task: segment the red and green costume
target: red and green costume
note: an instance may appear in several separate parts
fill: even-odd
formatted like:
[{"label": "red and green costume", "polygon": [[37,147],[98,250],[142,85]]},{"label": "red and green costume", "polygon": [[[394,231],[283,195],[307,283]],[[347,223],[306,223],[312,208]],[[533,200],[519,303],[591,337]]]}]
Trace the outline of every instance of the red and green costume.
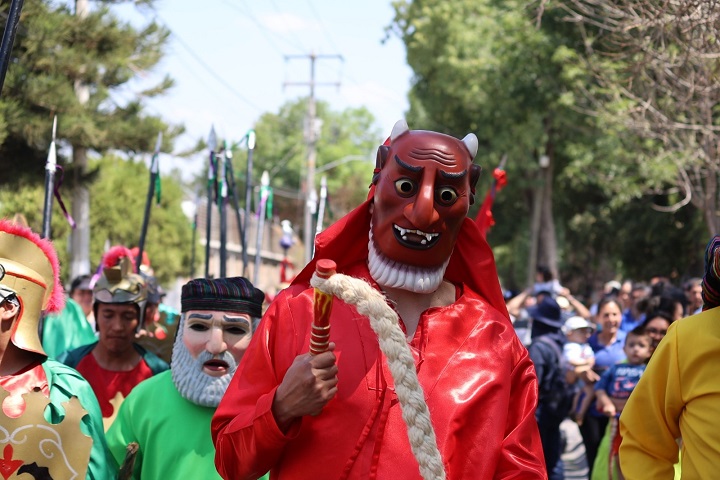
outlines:
[{"label": "red and green costume", "polygon": [[104,418],[109,418],[113,413],[113,407],[110,402],[118,392],[125,398],[133,388],[142,381],[169,368],[168,364],[151,352],[136,344],[132,345],[141,357],[141,360],[135,368],[126,372],[115,372],[104,369],[98,365],[91,352],[96,347],[97,341],[61,355],[59,360],[69,366],[76,368],[89,382],[97,396]]},{"label": "red and green costume", "polygon": [[[80,426],[81,431],[92,439],[92,446],[86,476],[87,480],[104,480],[114,478],[117,471],[110,461],[111,457],[105,440],[101,412],[96,398],[92,389],[86,380],[75,370],[61,363],[47,358],[39,364],[26,368],[17,374],[7,377],[0,377],[0,385],[4,388],[13,396],[21,395],[37,388],[51,400],[44,412],[44,417],[49,423],[56,424],[62,422],[65,416],[63,404],[69,401],[71,397],[77,397],[82,407],[88,413],[82,419]],[[41,466],[43,459],[26,459],[27,464],[34,460]],[[0,459],[0,470],[4,469],[4,462]],[[22,412],[15,410],[10,414],[14,416]]]}]

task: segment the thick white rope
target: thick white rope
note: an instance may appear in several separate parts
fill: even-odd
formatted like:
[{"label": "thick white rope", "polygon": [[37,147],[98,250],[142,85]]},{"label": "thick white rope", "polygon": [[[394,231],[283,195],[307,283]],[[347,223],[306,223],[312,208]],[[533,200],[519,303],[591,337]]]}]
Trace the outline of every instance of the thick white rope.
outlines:
[{"label": "thick white rope", "polygon": [[413,453],[418,462],[421,474],[424,480],[444,480],[446,477],[441,456],[437,446],[436,438],[422,388],[419,383],[412,354],[406,340],[405,335],[400,326],[397,313],[387,304],[384,296],[365,281],[341,274],[335,274],[326,280],[314,274],[311,280],[311,285],[326,293],[331,294],[356,307],[358,312],[368,317],[372,328],[378,336],[380,348],[387,358],[396,391],[401,407],[403,420],[406,424],[408,435]]}]

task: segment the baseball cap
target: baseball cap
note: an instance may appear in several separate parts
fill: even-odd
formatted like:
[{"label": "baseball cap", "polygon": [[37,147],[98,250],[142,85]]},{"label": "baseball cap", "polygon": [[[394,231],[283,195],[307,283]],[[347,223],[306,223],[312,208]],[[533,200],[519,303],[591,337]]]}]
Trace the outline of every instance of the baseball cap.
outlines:
[{"label": "baseball cap", "polygon": [[570,332],[578,329],[589,328],[593,330],[595,329],[595,324],[589,321],[582,317],[578,316],[575,316],[568,318],[562,328],[562,331],[566,334]]}]

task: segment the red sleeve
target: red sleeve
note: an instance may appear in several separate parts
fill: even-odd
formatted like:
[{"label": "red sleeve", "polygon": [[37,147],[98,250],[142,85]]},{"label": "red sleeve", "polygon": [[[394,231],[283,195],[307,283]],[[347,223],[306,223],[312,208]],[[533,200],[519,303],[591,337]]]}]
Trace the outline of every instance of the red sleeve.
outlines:
[{"label": "red sleeve", "polygon": [[[286,436],[279,430],[271,411],[276,388],[297,354],[293,346],[298,345],[301,339],[295,330],[286,300],[278,297],[270,306],[259,326],[225,394],[212,419],[212,436],[216,449],[215,464],[220,475],[226,478],[255,480],[271,470],[281,456],[285,446],[299,431],[299,421]],[[283,338],[283,348],[274,348],[275,338]]]},{"label": "red sleeve", "polygon": [[519,360],[512,371],[509,410],[506,422],[506,429],[495,478],[504,480],[517,479],[547,479],[547,471],[545,466],[542,446],[535,416],[538,399],[538,386],[534,366],[525,348],[518,342],[516,348],[519,352]]}]

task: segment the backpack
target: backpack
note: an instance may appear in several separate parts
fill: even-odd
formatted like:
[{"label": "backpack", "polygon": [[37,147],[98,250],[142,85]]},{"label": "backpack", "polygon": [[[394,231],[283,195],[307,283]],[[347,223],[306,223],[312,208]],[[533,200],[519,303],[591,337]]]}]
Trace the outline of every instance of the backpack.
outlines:
[{"label": "backpack", "polygon": [[[540,336],[535,339],[535,343],[547,346],[555,359],[554,368],[549,368],[545,371],[544,378],[537,380],[541,383],[539,393],[539,404],[542,408],[543,414],[548,414],[559,421],[561,421],[569,415],[572,408],[574,394],[574,390],[568,385],[566,378],[566,373],[569,365],[560,348],[555,341],[544,336]],[[554,366],[549,363],[548,367]]]}]

